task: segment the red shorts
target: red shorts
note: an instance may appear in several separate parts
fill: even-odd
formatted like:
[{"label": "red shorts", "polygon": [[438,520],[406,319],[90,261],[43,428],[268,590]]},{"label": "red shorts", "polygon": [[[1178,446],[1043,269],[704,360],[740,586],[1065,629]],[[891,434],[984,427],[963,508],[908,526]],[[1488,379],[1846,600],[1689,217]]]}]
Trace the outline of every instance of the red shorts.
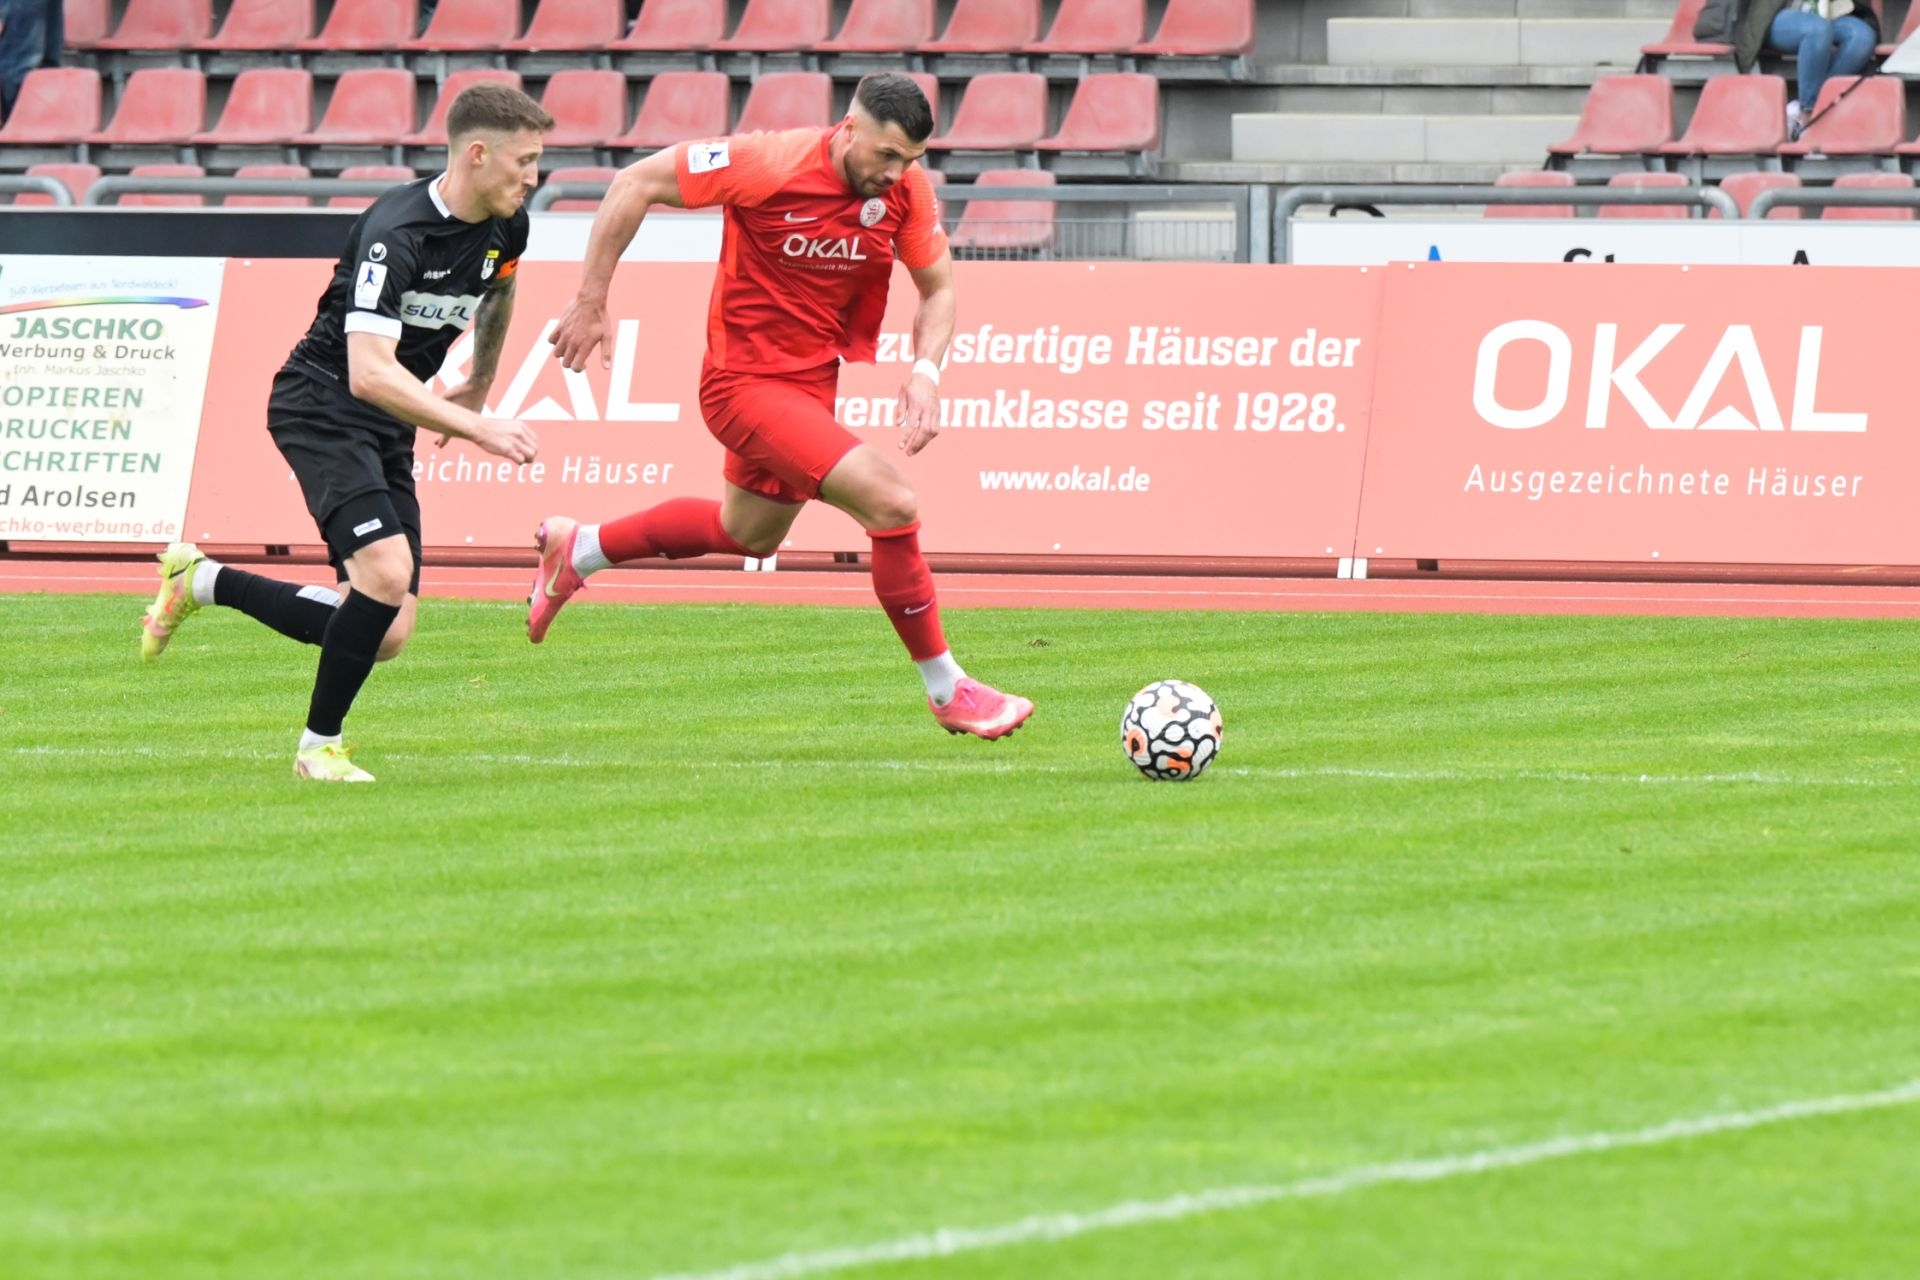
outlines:
[{"label": "red shorts", "polygon": [[707,428],[728,451],[722,474],[732,485],[775,501],[796,504],[816,498],[827,474],[860,442],[834,419],[838,369],[838,361],[814,369],[778,374],[750,374],[703,367],[699,398]]}]

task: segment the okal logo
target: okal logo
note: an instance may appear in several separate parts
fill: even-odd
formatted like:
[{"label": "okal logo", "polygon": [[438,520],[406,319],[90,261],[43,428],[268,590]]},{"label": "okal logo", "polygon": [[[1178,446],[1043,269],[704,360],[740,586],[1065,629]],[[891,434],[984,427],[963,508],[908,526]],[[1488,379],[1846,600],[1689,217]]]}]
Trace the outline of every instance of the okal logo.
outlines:
[{"label": "okal logo", "polygon": [[867,261],[866,255],[861,252],[860,237],[852,236],[835,239],[812,239],[804,235],[797,233],[787,237],[782,246],[782,251],[785,256],[797,258],[840,259],[855,261]]},{"label": "okal logo", "polygon": [[[1619,324],[1595,325],[1588,363],[1585,428],[1609,427],[1615,390],[1645,426],[1657,430],[1709,430],[1861,433],[1869,429],[1867,413],[1816,409],[1824,328],[1817,326],[1800,327],[1797,360],[1787,382],[1780,367],[1769,368],[1750,325],[1726,325],[1676,413],[1669,413],[1641,380],[1642,375],[1687,326],[1677,323],[1660,324],[1621,359]],[[1512,430],[1527,430],[1556,420],[1568,406],[1575,361],[1575,337],[1549,322],[1521,319],[1496,326],[1479,343],[1472,391],[1474,411],[1490,426]],[[1502,360],[1509,348],[1522,343],[1544,347],[1548,363],[1536,403],[1516,405],[1501,401],[1498,384]],[[1731,375],[1739,378],[1757,421],[1727,403],[1708,417],[1705,410]],[[1791,386],[1790,416],[1783,416],[1776,386]],[[1537,357],[1529,357],[1528,368],[1538,368]]]}]

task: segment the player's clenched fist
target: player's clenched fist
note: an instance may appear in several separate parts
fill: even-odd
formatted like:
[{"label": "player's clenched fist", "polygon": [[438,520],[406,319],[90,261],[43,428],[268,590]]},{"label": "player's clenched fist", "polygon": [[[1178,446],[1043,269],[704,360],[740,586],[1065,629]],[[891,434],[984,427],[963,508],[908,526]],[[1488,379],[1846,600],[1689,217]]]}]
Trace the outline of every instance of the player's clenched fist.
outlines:
[{"label": "player's clenched fist", "polygon": [[568,305],[549,339],[555,349],[555,356],[569,371],[582,372],[596,348],[602,350],[602,367],[610,365],[610,357],[605,348],[607,318],[604,306],[596,306],[577,299]]}]

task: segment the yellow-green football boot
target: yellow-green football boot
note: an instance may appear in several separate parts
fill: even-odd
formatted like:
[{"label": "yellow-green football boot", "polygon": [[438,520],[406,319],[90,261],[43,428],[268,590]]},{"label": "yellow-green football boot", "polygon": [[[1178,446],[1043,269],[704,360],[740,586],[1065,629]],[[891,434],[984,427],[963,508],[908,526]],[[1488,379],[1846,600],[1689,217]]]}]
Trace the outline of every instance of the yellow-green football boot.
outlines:
[{"label": "yellow-green football boot", "polygon": [[158,557],[161,585],[154,601],[147,609],[142,619],[141,651],[143,658],[150,661],[161,655],[181,623],[200,608],[191,593],[194,570],[206,560],[195,544],[182,542],[169,545]]},{"label": "yellow-green football boot", "polygon": [[374,782],[374,776],[352,763],[350,759],[351,749],[334,741],[297,751],[293,771],[296,778],[330,782]]}]

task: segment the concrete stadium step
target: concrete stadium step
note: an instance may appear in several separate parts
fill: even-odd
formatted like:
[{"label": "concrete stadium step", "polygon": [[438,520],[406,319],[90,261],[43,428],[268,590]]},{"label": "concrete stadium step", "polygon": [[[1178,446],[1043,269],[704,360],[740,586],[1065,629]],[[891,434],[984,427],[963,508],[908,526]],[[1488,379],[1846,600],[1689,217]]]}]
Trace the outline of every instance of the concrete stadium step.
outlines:
[{"label": "concrete stadium step", "polygon": [[1572,135],[1578,115],[1356,115],[1313,113],[1234,113],[1231,119],[1231,156],[1234,161],[1324,164],[1541,164],[1548,146]]},{"label": "concrete stadium step", "polygon": [[1629,67],[1638,63],[1640,47],[1664,36],[1668,20],[1650,17],[1604,18],[1512,18],[1332,18],[1327,23],[1327,62],[1332,65],[1564,65],[1577,63]]}]

